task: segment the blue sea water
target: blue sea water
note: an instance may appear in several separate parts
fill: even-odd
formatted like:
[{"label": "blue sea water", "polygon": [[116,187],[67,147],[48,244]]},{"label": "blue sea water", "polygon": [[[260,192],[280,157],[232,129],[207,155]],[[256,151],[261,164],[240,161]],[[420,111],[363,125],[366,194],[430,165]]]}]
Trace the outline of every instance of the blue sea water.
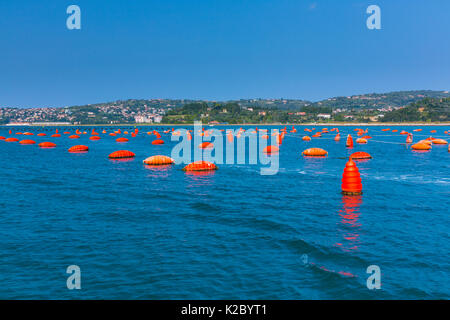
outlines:
[{"label": "blue sea water", "polygon": [[[31,138],[37,142],[54,141],[58,147],[44,150],[37,146],[0,141],[0,299],[369,299],[450,299],[449,223],[450,191],[450,154],[445,146],[435,145],[429,153],[414,152],[404,144],[406,136],[390,132],[382,132],[380,127],[369,127],[369,135],[373,137],[367,145],[357,145],[351,151],[345,147],[346,133],[354,134],[353,127],[339,127],[342,138],[340,142],[333,141],[334,132],[306,143],[302,139],[304,126],[296,126],[298,133],[288,133],[280,147],[280,171],[274,175],[260,175],[260,165],[240,164],[220,164],[218,171],[203,176],[184,173],[182,164],[162,169],[148,168],[141,163],[146,157],[157,154],[169,155],[177,142],[170,141],[170,134],[162,134],[165,145],[151,145],[154,136],[146,135],[147,131],[168,129],[160,127],[139,127],[139,135],[126,143],[115,143],[116,138],[103,133],[99,141],[88,140],[91,128],[81,128],[89,133],[76,140],[50,137],[56,127],[11,129],[36,133]],[[362,179],[364,195],[358,197],[343,196],[340,192],[342,173],[349,155],[356,151],[367,151],[373,156],[372,160],[357,163]],[[81,269],[81,290],[68,290],[66,267],[77,264]],[[381,268],[381,290],[369,290],[366,285],[370,264]],[[415,141],[428,137],[433,129],[437,130],[434,137],[450,138],[443,133],[450,128],[428,126],[413,135]],[[326,158],[306,159],[300,153],[308,147],[321,147],[330,152]],[[137,155],[132,161],[111,161],[107,154],[122,149],[133,151]],[[70,154],[66,149],[77,144],[89,145],[88,153]],[[113,131],[117,127],[95,127],[96,132]],[[9,127],[0,127],[0,136],[8,137]],[[395,129],[411,131],[415,128],[404,126]],[[36,137],[39,132],[47,133],[47,137]],[[259,126],[268,130],[282,127]],[[135,127],[120,127],[131,132]]]}]

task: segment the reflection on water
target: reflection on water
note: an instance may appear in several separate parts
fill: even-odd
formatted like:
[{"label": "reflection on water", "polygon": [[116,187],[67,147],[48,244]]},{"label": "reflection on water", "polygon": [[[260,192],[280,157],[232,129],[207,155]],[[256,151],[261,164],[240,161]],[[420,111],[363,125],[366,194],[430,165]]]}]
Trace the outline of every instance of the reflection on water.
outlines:
[{"label": "reflection on water", "polygon": [[169,177],[167,176],[172,168],[172,165],[144,165],[144,168],[148,170],[149,174],[146,176],[153,178]]},{"label": "reflection on water", "polygon": [[358,220],[361,213],[360,211],[360,207],[362,203],[362,196],[343,196],[342,199],[343,204],[343,208],[339,210],[339,214],[342,218],[338,226],[338,230],[341,235],[343,239],[341,243],[336,243],[337,246],[341,247],[344,251],[348,251],[357,250],[360,242],[359,237],[359,233],[361,224]]}]

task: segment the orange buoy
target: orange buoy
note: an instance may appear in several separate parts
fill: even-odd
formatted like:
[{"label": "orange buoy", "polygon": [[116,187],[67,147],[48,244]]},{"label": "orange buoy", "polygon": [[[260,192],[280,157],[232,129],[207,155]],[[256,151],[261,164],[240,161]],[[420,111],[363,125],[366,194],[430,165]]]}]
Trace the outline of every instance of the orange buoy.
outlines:
[{"label": "orange buoy", "polygon": [[68,149],[68,152],[74,153],[81,152],[87,152],[89,150],[88,146],[82,145],[75,145]]},{"label": "orange buoy", "polygon": [[30,132],[26,132],[22,134],[25,135],[29,136],[34,135],[34,134]]},{"label": "orange buoy", "polygon": [[217,170],[218,168],[216,165],[210,162],[206,161],[197,161],[192,163],[191,163],[184,167],[183,170],[184,171],[208,171]]},{"label": "orange buoy", "polygon": [[16,138],[8,138],[3,141],[8,142],[17,142],[20,140]]},{"label": "orange buoy", "polygon": [[327,155],[329,153],[325,150],[320,148],[311,148],[304,150],[302,153],[303,156],[312,157],[323,157]]},{"label": "orange buoy", "polygon": [[[65,132],[62,133],[64,134],[70,134],[70,132],[69,131],[65,131]],[[58,134],[58,132],[55,133]]]},{"label": "orange buoy", "polygon": [[214,146],[214,144],[209,142],[205,142],[201,143],[198,147],[201,149],[212,149]]},{"label": "orange buoy", "polygon": [[413,130],[415,132],[419,132],[423,130],[421,129],[417,129]]},{"label": "orange buoy", "polygon": [[429,144],[421,142],[420,142],[418,143],[417,143],[411,146],[412,149],[414,150],[418,150],[423,151],[430,150],[432,148]]},{"label": "orange buoy", "polygon": [[412,133],[409,133],[407,137],[406,138],[406,143],[412,143]]},{"label": "orange buoy", "polygon": [[434,139],[432,140],[431,140],[433,144],[441,145],[445,145],[449,143],[446,140],[442,139]]},{"label": "orange buoy", "polygon": [[351,158],[357,160],[368,159],[372,159],[372,157],[369,153],[365,152],[356,152],[351,155]]},{"label": "orange buoy", "polygon": [[18,135],[22,135],[24,133],[20,132],[16,132],[15,134]]},{"label": "orange buoy", "polygon": [[279,147],[277,146],[268,146],[263,149],[263,153],[268,154],[275,154],[279,152]]},{"label": "orange buoy", "polygon": [[436,133],[438,131],[434,130],[431,130],[430,133]]},{"label": "orange buoy", "polygon": [[362,144],[367,144],[368,141],[366,139],[362,138],[358,138],[356,141],[357,143]]},{"label": "orange buoy", "polygon": [[38,145],[38,146],[42,148],[52,148],[56,147],[56,144],[51,142],[43,142]]},{"label": "orange buoy", "polygon": [[347,137],[346,146],[349,148],[353,148],[353,144],[354,145],[352,136],[349,133]]},{"label": "orange buoy", "polygon": [[164,141],[160,139],[157,139],[151,142],[153,143],[151,144],[156,145],[160,145],[164,144]]},{"label": "orange buoy", "polygon": [[390,130],[390,128],[386,128],[381,130],[385,132]]},{"label": "orange buoy", "polygon": [[118,138],[117,137],[116,142],[126,142],[130,141],[126,138],[122,137]]},{"label": "orange buoy", "polygon": [[26,140],[22,140],[18,143],[25,145],[29,145],[37,143],[33,140],[24,139]]},{"label": "orange buoy", "polygon": [[361,138],[368,140],[368,139],[372,139],[372,137],[370,136],[364,136]]},{"label": "orange buoy", "polygon": [[98,136],[96,135],[94,135],[89,138],[89,139],[94,141],[102,139]]},{"label": "orange buoy", "polygon": [[392,130],[391,132],[395,133],[399,131],[397,130]]},{"label": "orange buoy", "polygon": [[73,139],[77,139],[81,137],[78,135],[72,135],[67,138]]},{"label": "orange buoy", "polygon": [[342,182],[341,189],[342,187],[342,194],[347,195],[362,195],[362,186],[360,174],[355,162],[352,160],[351,156],[347,163],[343,173]]},{"label": "orange buoy", "polygon": [[37,136],[46,136],[46,134],[44,133],[38,133]]},{"label": "orange buoy", "polygon": [[164,165],[173,164],[175,160],[170,157],[162,155],[157,155],[146,158],[143,162],[144,164],[149,165]]},{"label": "orange buoy", "polygon": [[54,134],[52,135],[50,136],[52,137],[61,137],[61,134]]},{"label": "orange buoy", "polygon": [[2,136],[0,136],[0,140],[5,140],[6,138]]},{"label": "orange buoy", "polygon": [[114,152],[109,155],[109,158],[114,159],[132,158],[136,156],[135,155],[133,152],[126,150],[119,150]]},{"label": "orange buoy", "polygon": [[340,141],[340,133],[337,133],[334,139],[334,141]]},{"label": "orange buoy", "polygon": [[311,141],[311,137],[307,136],[305,136],[301,139],[304,141]]},{"label": "orange buoy", "polygon": [[108,135],[112,136],[116,136],[116,133],[111,133]]}]

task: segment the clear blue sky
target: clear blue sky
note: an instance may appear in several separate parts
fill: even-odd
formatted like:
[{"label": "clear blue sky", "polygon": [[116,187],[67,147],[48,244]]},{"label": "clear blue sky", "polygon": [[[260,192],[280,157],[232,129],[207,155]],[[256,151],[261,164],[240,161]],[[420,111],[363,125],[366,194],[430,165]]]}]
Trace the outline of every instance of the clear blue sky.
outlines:
[{"label": "clear blue sky", "polygon": [[[22,107],[43,106],[62,106],[102,102],[131,98],[180,98],[220,100],[242,98],[298,98],[316,100],[330,97],[363,93],[418,89],[450,90],[450,0],[378,0],[368,1],[346,0],[149,0],[142,1],[94,0],[1,0],[0,5],[0,106]],[[366,28],[366,8],[371,4],[380,5],[382,15],[382,30],[371,31]],[[66,27],[66,8],[73,3],[81,7],[82,29],[69,31]]]}]

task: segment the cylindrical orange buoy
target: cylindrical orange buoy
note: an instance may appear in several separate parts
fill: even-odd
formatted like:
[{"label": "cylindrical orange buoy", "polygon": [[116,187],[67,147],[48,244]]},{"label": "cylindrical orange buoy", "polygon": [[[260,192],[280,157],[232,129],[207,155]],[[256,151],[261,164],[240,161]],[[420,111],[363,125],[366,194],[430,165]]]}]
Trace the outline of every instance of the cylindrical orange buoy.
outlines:
[{"label": "cylindrical orange buoy", "polygon": [[367,144],[368,141],[366,139],[362,138],[358,138],[356,141],[357,143],[362,144]]},{"label": "cylindrical orange buoy", "polygon": [[39,144],[39,147],[44,148],[52,148],[56,147],[56,144],[51,142],[43,142]]},{"label": "cylindrical orange buoy", "polygon": [[311,141],[311,137],[307,136],[305,136],[301,139],[304,141]]},{"label": "cylindrical orange buoy", "polygon": [[67,138],[74,139],[80,138],[80,136],[78,135],[71,135]]},{"label": "cylindrical orange buoy", "polygon": [[126,142],[130,141],[126,138],[122,137],[118,138],[117,137],[116,142]]},{"label": "cylindrical orange buoy", "polygon": [[418,143],[417,143],[411,146],[412,149],[414,150],[418,150],[423,151],[430,150],[432,148],[429,144],[421,142],[420,142]]},{"label": "cylindrical orange buoy", "polygon": [[61,137],[61,134],[54,134],[52,135],[50,136],[52,137]]},{"label": "cylindrical orange buoy", "polygon": [[347,137],[346,146],[349,148],[353,148],[353,139],[351,135],[349,133]]},{"label": "cylindrical orange buoy", "polygon": [[312,157],[323,157],[327,155],[329,153],[325,150],[320,148],[311,148],[304,150],[302,153],[303,156]]},{"label": "cylindrical orange buoy", "polygon": [[368,159],[372,159],[372,157],[369,153],[365,152],[356,152],[351,155],[351,158],[357,160]]},{"label": "cylindrical orange buoy", "polygon": [[160,145],[164,144],[164,141],[160,139],[157,139],[151,142],[153,143],[151,144],[156,145]]},{"label": "cylindrical orange buoy", "polygon": [[340,133],[337,133],[334,139],[334,141],[340,141]]},{"label": "cylindrical orange buoy", "polygon": [[275,154],[279,152],[279,147],[275,146],[268,146],[263,149],[263,153],[268,154]]},{"label": "cylindrical orange buoy", "polygon": [[164,165],[173,164],[175,160],[170,157],[162,155],[157,155],[146,158],[143,162],[144,164],[149,165]]},{"label": "cylindrical orange buoy", "polygon": [[118,159],[131,158],[135,157],[135,154],[133,152],[126,150],[119,150],[114,152],[109,155],[109,158],[114,159]]},{"label": "cylindrical orange buoy", "polygon": [[102,139],[98,136],[96,135],[92,136],[89,138],[89,139],[94,141]]},{"label": "cylindrical orange buoy", "polygon": [[201,149],[210,149],[214,147],[214,144],[210,142],[205,142],[201,143],[198,147]]},{"label": "cylindrical orange buoy", "polygon": [[17,142],[20,140],[16,138],[8,138],[4,140],[6,141],[4,142]]},{"label": "cylindrical orange buoy", "polygon": [[82,145],[76,145],[68,149],[68,152],[74,153],[81,152],[87,152],[89,150],[88,146]]},{"label": "cylindrical orange buoy", "polygon": [[446,140],[442,139],[434,139],[432,140],[431,140],[433,144],[441,145],[445,145],[449,143]]},{"label": "cylindrical orange buoy", "polygon": [[347,163],[343,173],[342,184],[341,186],[342,190],[342,194],[347,195],[362,195],[362,186],[360,174],[355,162],[352,160],[351,156]]},{"label": "cylindrical orange buoy", "polygon": [[37,143],[33,140],[24,139],[26,140],[22,140],[18,143],[25,145],[29,145]]},{"label": "cylindrical orange buoy", "polygon": [[184,167],[183,170],[184,171],[208,171],[217,170],[218,168],[216,165],[210,162],[206,161],[197,161],[192,163],[191,163]]}]

